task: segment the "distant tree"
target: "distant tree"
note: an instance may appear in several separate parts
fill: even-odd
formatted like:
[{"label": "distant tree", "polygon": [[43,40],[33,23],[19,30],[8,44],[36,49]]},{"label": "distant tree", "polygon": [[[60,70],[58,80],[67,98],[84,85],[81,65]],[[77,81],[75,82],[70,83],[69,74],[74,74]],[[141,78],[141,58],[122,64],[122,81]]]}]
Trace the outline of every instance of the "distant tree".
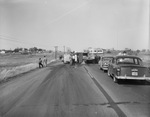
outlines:
[{"label": "distant tree", "polygon": [[150,52],[149,48],[148,50],[147,48],[147,52]]},{"label": "distant tree", "polygon": [[43,51],[43,49],[39,48],[38,51]]},{"label": "distant tree", "polygon": [[24,48],[24,51],[28,51],[28,49],[26,48]]},{"label": "distant tree", "polygon": [[39,50],[38,49],[37,47],[31,47],[33,48],[29,48],[29,51],[33,53],[35,53]]},{"label": "distant tree", "polygon": [[29,48],[29,51],[32,52],[33,52],[33,48]]},{"label": "distant tree", "polygon": [[90,49],[92,49],[92,47],[88,47],[88,51]]},{"label": "distant tree", "polygon": [[37,52],[39,50],[37,49],[39,48],[35,47],[33,48],[34,52]]},{"label": "distant tree", "polygon": [[90,51],[86,49],[82,50],[86,53],[88,53]]},{"label": "distant tree", "polygon": [[146,49],[142,49],[142,52],[146,52]]},{"label": "distant tree", "polygon": [[13,50],[5,50],[5,53],[13,53]]},{"label": "distant tree", "polygon": [[111,51],[109,50],[107,50],[107,53],[111,53]]},{"label": "distant tree", "polygon": [[137,53],[140,53],[140,50],[136,50]]},{"label": "distant tree", "polygon": [[20,51],[20,48],[15,48],[14,51],[16,53]]},{"label": "distant tree", "polygon": [[47,52],[51,53],[54,51],[50,50]]}]

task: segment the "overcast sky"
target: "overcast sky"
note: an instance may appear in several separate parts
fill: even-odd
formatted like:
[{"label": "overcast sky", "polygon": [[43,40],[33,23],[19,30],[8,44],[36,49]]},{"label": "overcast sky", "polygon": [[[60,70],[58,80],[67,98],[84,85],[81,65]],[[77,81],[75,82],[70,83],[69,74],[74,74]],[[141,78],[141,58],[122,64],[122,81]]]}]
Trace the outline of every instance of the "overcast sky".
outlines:
[{"label": "overcast sky", "polygon": [[0,0],[0,49],[13,49],[16,47],[27,47],[27,48],[36,46],[37,47],[47,49],[53,49],[55,45],[61,48],[64,46],[69,47],[73,50],[80,51],[88,47],[112,48],[119,49],[129,48],[134,49],[148,49],[149,45],[149,4],[148,0]]}]

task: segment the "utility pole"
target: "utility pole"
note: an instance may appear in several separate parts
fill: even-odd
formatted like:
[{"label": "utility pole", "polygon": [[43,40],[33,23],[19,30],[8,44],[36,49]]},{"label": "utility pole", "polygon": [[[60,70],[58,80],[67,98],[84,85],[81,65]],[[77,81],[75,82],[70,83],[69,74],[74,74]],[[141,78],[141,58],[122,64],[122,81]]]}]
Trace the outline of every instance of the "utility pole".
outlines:
[{"label": "utility pole", "polygon": [[150,15],[149,17],[150,13],[150,0],[148,0],[149,4],[148,8],[149,12],[148,10],[149,21],[148,32],[148,49],[150,49]]},{"label": "utility pole", "polygon": [[65,46],[63,46],[64,48],[64,55],[65,53]]},{"label": "utility pole", "polygon": [[57,59],[57,56],[58,46],[54,46],[55,50],[55,59]]}]

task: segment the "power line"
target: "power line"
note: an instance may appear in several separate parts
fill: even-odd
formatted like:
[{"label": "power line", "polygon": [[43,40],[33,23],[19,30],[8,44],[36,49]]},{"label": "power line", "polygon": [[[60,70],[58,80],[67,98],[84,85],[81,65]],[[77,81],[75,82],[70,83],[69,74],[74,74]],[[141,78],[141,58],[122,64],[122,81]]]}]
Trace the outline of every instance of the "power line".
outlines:
[{"label": "power line", "polygon": [[[41,45],[40,43],[40,45],[36,43],[31,43],[23,41],[21,41],[13,37],[6,36],[0,35],[0,40],[3,40],[15,42],[23,44],[28,44],[33,46],[34,45],[41,46],[45,47],[46,46],[50,46],[48,45]],[[52,45],[51,47],[53,47]]]},{"label": "power line", "polygon": [[[41,44],[43,45],[39,44],[41,45],[34,43],[33,43],[22,41],[14,37],[7,36],[1,35],[0,36],[0,40],[3,40],[10,41],[18,43],[24,44],[28,45],[27,44],[34,46],[32,45],[36,46],[34,45],[39,46],[41,47],[42,45],[45,49],[45,46],[51,47],[52,50],[53,47],[56,48],[56,46],[46,45],[45,45]],[[67,46],[58,46],[57,44],[57,48],[59,47],[63,47],[62,48]],[[45,42],[47,44],[51,42]]]}]

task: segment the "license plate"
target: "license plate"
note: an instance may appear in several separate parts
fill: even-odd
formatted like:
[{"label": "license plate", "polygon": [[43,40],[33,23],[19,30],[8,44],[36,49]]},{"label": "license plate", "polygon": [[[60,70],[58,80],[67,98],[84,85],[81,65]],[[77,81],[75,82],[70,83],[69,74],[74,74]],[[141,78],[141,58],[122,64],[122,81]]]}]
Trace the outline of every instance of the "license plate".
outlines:
[{"label": "license plate", "polygon": [[132,72],[132,76],[138,76],[138,72]]}]

